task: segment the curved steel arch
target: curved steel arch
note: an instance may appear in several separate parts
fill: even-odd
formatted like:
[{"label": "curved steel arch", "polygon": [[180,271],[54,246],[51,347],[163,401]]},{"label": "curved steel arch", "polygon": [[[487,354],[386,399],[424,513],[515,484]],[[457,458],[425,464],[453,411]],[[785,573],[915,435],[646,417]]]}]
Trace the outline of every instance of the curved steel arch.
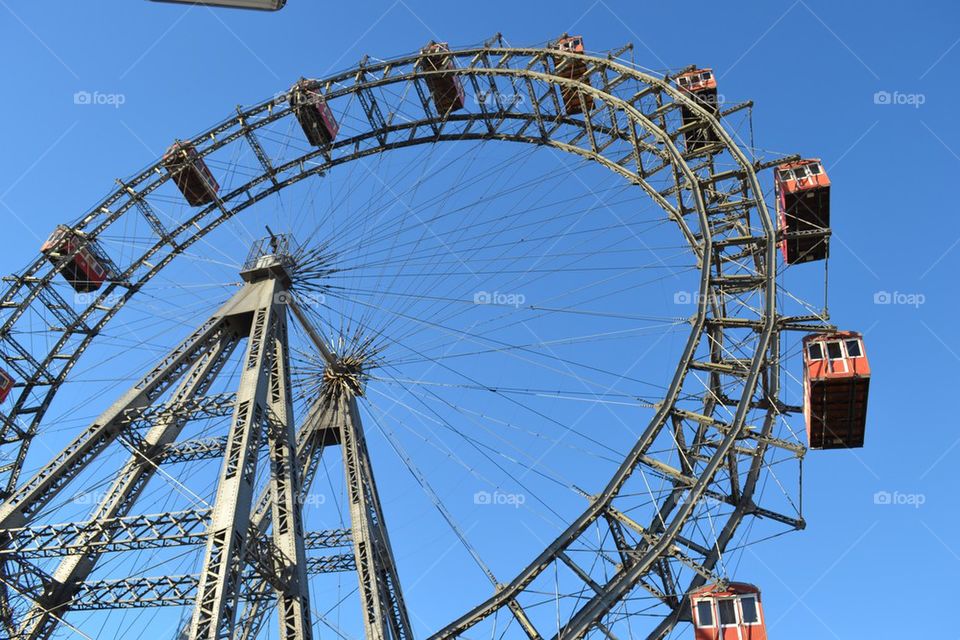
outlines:
[{"label": "curved steel arch", "polygon": [[[630,551],[636,556],[605,584],[587,583],[594,593],[557,635],[564,638],[584,637],[638,583],[670,606],[673,612],[664,622],[662,632],[685,615],[682,602],[644,580],[664,558],[678,559],[695,570],[694,586],[705,581],[744,516],[761,511],[751,500],[767,447],[786,445],[771,438],[772,424],[782,409],[778,400],[778,323],[775,294],[776,235],[756,174],[757,170],[716,117],[665,79],[656,78],[613,60],[546,49],[488,47],[452,51],[459,64],[456,72],[477,93],[484,82],[492,92],[521,84],[526,100],[492,110],[479,101],[480,111],[438,116],[419,84],[432,73],[418,67],[419,55],[358,67],[315,82],[336,111],[342,101],[391,84],[415,88],[422,100],[424,118],[395,124],[366,111],[368,128],[325,149],[314,149],[276,167],[267,157],[262,172],[173,228],[159,232],[157,240],[88,306],[68,317],[71,322],[47,353],[28,354],[16,341],[17,323],[31,309],[51,309],[46,299],[57,271],[42,257],[15,277],[2,299],[5,310],[0,335],[14,356],[4,356],[9,367],[23,374],[24,385],[2,427],[0,442],[16,448],[15,461],[6,465],[8,499],[0,506],[0,527],[24,525],[39,504],[22,502],[34,481],[15,489],[30,439],[37,433],[47,407],[84,350],[133,295],[183,251],[234,215],[291,185],[343,163],[406,146],[468,140],[498,140],[543,145],[593,160],[644,189],[675,221],[700,263],[699,293],[689,336],[673,379],[655,415],[614,476],[580,516],[543,553],[487,601],[436,634],[436,638],[453,637],[507,607],[530,638],[541,635],[519,602],[526,588],[552,563],[570,560],[565,551],[591,526],[605,519],[631,528],[645,542]],[[717,471],[727,462],[748,431],[747,414],[758,406],[767,412],[761,432],[750,436],[757,442],[748,479],[716,544],[695,560],[677,546],[682,528],[702,498],[711,493]],[[159,161],[124,183],[73,227],[93,240],[129,213],[149,210],[149,196],[169,179]],[[669,421],[697,424],[705,439],[708,431],[722,436],[703,470],[695,479],[646,455]],[[292,114],[282,94],[232,116],[191,140],[202,157],[234,143],[254,145],[257,130]],[[675,482],[675,490],[661,506],[658,519],[646,526],[632,521],[613,505],[621,489],[641,464],[655,469]],[[709,371],[714,390],[735,383],[740,398],[705,397],[701,413],[680,409],[676,402],[690,370]],[[706,149],[686,154],[676,144],[691,127],[680,124],[681,108],[698,115],[700,126],[712,129],[720,143]],[[723,351],[724,330],[745,328],[754,333],[750,362],[731,368]],[[599,106],[580,117],[565,116],[556,91],[565,86],[592,97]],[[575,58],[586,62],[589,83],[556,75],[557,60]],[[713,417],[722,399],[737,407],[728,423]],[[696,360],[704,335],[711,345],[709,361]],[[758,295],[763,304],[750,315],[751,305],[730,303]],[[721,160],[736,168],[718,172],[714,167]],[[751,212],[760,220],[759,231],[750,224]],[[652,178],[672,185],[658,189]],[[758,385],[768,402],[756,398]],[[722,252],[737,249],[732,258]]]}]

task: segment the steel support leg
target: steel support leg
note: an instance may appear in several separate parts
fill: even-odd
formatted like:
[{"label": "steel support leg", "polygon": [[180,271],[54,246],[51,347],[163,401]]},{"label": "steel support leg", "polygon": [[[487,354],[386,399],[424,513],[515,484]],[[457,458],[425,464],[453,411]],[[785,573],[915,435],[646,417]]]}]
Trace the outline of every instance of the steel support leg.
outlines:
[{"label": "steel support leg", "polygon": [[235,409],[209,530],[208,540],[190,632],[191,640],[216,640],[232,637],[247,547],[252,497],[261,435],[267,415],[268,383],[278,312],[273,296],[280,289],[277,281],[269,279],[255,285],[256,296],[247,348],[243,361]]},{"label": "steel support leg", "polygon": [[360,596],[367,640],[398,640],[411,638],[411,627],[400,587],[396,568],[370,463],[356,399],[352,396],[345,396],[340,399],[342,413],[341,430],[342,455],[347,482]]},{"label": "steel support leg", "polygon": [[274,344],[274,355],[270,383],[268,443],[271,468],[270,492],[272,504],[273,541],[283,566],[276,568],[286,588],[277,590],[280,636],[284,640],[311,640],[312,633],[307,573],[307,559],[305,550],[300,493],[300,471],[297,464],[297,449],[291,391],[285,316],[282,312],[277,317]]}]

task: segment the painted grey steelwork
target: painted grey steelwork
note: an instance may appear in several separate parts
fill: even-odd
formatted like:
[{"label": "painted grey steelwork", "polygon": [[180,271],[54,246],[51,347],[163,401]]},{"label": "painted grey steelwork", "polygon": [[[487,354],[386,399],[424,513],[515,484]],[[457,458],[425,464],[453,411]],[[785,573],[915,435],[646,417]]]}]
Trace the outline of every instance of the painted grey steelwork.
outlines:
[{"label": "painted grey steelwork", "polygon": [[[9,530],[9,546],[0,550],[0,556],[17,556],[24,559],[48,557],[61,557],[67,554],[88,554],[149,549],[176,546],[204,545],[206,541],[206,530],[210,520],[210,509],[193,509],[153,514],[137,515],[75,522],[48,524]],[[349,528],[307,532],[304,541],[307,549],[333,548],[352,545],[352,536]],[[261,535],[259,545],[267,544],[267,539]]]},{"label": "painted grey steelwork", "polygon": [[260,439],[268,424],[267,392],[272,360],[278,355],[271,350],[278,335],[278,325],[284,312],[282,306],[274,304],[274,296],[283,289],[276,279],[270,278],[245,287],[236,309],[237,313],[252,314],[245,356],[241,362],[242,369],[234,412],[207,538],[207,547],[191,627],[190,638],[208,640],[231,637],[239,600],[240,583],[246,554]]},{"label": "painted grey steelwork", "polygon": [[[540,145],[594,161],[644,190],[678,227],[701,267],[690,331],[674,375],[655,414],[608,483],[559,537],[488,599],[432,636],[438,639],[463,635],[483,620],[504,613],[526,637],[581,638],[592,632],[611,637],[611,612],[638,588],[664,605],[668,612],[650,637],[662,637],[689,613],[683,594],[715,577],[714,568],[744,518],[754,515],[802,529],[802,516],[777,513],[754,502],[768,452],[780,449],[802,458],[803,446],[774,437],[774,423],[792,409],[780,400],[780,331],[823,329],[822,316],[781,317],[776,304],[776,232],[756,173],[773,165],[749,159],[719,121],[749,104],[736,105],[715,116],[671,84],[671,77],[655,77],[610,56],[604,58],[540,48],[511,48],[500,44],[452,51],[458,77],[474,95],[522,95],[506,105],[477,99],[476,110],[438,115],[424,86],[432,72],[423,68],[417,55],[360,66],[312,83],[335,109],[356,94],[357,119],[370,127],[284,162],[273,159],[257,140],[256,130],[292,116],[284,94],[241,111],[190,141],[202,157],[233,144],[250,146],[264,169],[175,227],[151,224],[155,244],[118,267],[118,275],[86,306],[58,302],[51,284],[59,270],[42,257],[14,277],[0,300],[0,339],[5,367],[19,379],[11,412],[0,421],[0,476],[6,487],[0,510],[0,530],[7,550],[16,549],[18,532],[29,532],[32,517],[105,448],[118,442],[155,458],[200,455],[225,457],[197,598],[192,637],[257,637],[269,597],[297,602],[306,592],[303,562],[295,560],[281,568],[294,584],[285,590],[274,575],[255,575],[251,586],[243,570],[249,550],[255,556],[281,551],[288,560],[302,557],[303,535],[276,534],[278,519],[287,521],[295,484],[281,484],[255,502],[246,479],[265,428],[273,466],[308,484],[324,446],[342,444],[351,491],[352,536],[369,638],[408,638],[410,629],[362,437],[354,390],[313,414],[319,421],[340,425],[339,441],[325,441],[306,425],[298,432],[295,464],[284,389],[275,398],[265,380],[288,374],[274,369],[286,314],[269,296],[279,286],[273,278],[250,283],[241,303],[250,314],[247,368],[232,407],[235,416],[227,440],[178,446],[172,440],[182,416],[147,407],[184,374],[209,365],[209,355],[237,338],[236,322],[210,319],[34,477],[19,484],[25,454],[55,394],[83,352],[129,299],[177,256],[228,219],[286,187],[345,163],[408,146],[464,140],[488,140]],[[158,163],[129,179],[73,227],[93,241],[129,216],[148,216],[150,196],[170,178]],[[13,617],[12,598],[38,600],[57,579],[35,569],[25,555],[3,552],[0,618]],[[580,585],[570,614],[545,624],[525,606],[548,568],[562,566]],[[655,473],[673,486],[648,521],[639,522],[618,505],[641,468]],[[590,529],[601,528],[617,542],[618,561],[601,575],[575,553]],[[692,515],[706,497],[731,507],[716,540],[696,541],[686,529]],[[35,353],[19,342],[17,327],[37,314],[59,318],[50,350]],[[390,95],[418,95],[423,117],[395,120],[396,109],[373,96],[375,88],[394,87]],[[581,117],[565,115],[558,90],[569,89],[595,101]],[[678,401],[692,376],[704,374],[708,391],[697,409]],[[110,522],[122,522],[125,497],[135,497],[137,480],[117,488],[119,503],[100,505]],[[719,142],[684,151],[683,135],[697,128],[711,129]],[[112,533],[79,531],[72,548],[99,549]],[[556,69],[574,55],[584,64],[590,81],[568,79]],[[681,462],[676,467],[658,458],[651,445],[670,438]],[[121,437],[134,418],[156,425],[144,441]],[[80,585],[70,577],[54,599],[66,608]],[[307,637],[308,612],[301,607],[288,637]],[[60,614],[35,615],[33,628],[53,628]],[[80,579],[95,559],[59,573]],[[203,398],[202,382],[183,388],[186,398]],[[319,351],[333,364],[318,335],[307,328]],[[697,117],[697,123],[682,125],[683,108]],[[252,596],[240,613],[237,599],[243,590]],[[686,584],[677,584],[678,567],[692,576]],[[275,530],[269,545],[261,541],[272,521]]]},{"label": "painted grey steelwork", "polygon": [[[180,575],[95,581],[88,582],[81,585],[71,604],[71,609],[79,611],[105,610],[175,606],[192,606],[196,599],[196,590],[199,583],[199,575]],[[356,571],[356,565],[352,554],[339,554],[309,559],[305,567],[306,573],[312,575]],[[253,587],[257,582],[257,575],[248,572],[241,579],[241,597],[246,598],[258,598]],[[273,602],[273,594],[269,594],[257,601],[264,602]]]},{"label": "painted grey steelwork", "polygon": [[[335,571],[357,571],[370,613],[366,623],[372,638],[410,638],[410,628],[386,531],[352,390],[341,386],[322,397],[301,431],[299,445],[293,417],[286,321],[286,264],[261,252],[255,265],[242,273],[248,283],[68,448],[3,505],[4,522],[26,522],[40,503],[50,499],[114,440],[126,441],[133,452],[89,522],[5,528],[2,556],[23,569],[28,558],[61,557],[60,566],[52,576],[36,570],[42,589],[31,588],[33,605],[9,625],[11,637],[26,640],[49,638],[69,610],[195,604],[189,638],[233,638],[238,619],[246,626],[261,624],[261,615],[238,617],[239,601],[274,603],[280,618],[281,638],[301,640],[313,637],[307,575]],[[190,418],[218,414],[225,398],[233,408],[231,428],[219,452],[224,456],[215,503],[212,509],[141,516],[127,515]],[[351,483],[353,529],[305,534],[300,510],[306,488],[301,479],[310,457],[318,457],[324,444],[346,443],[345,472]],[[183,545],[204,544],[207,548],[202,575],[103,581],[87,580],[105,552]],[[244,334],[247,344],[237,394],[204,395]],[[270,490],[254,503],[252,491],[259,449],[270,452]],[[307,548],[353,545],[354,553],[312,559],[305,556]],[[179,386],[164,404],[146,404],[179,379]],[[317,348],[333,365],[337,362],[321,341]],[[145,424],[151,425],[146,436],[130,437]]]}]

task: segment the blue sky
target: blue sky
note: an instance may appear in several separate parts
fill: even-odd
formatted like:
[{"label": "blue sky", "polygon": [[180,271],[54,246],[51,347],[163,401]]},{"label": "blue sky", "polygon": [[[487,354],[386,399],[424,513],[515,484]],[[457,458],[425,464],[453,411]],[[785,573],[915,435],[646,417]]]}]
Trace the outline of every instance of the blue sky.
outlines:
[{"label": "blue sky", "polygon": [[[917,636],[946,629],[941,616],[951,609],[952,576],[960,567],[960,546],[954,533],[958,500],[951,473],[960,456],[960,436],[951,402],[956,393],[960,346],[952,318],[957,309],[954,275],[960,267],[960,232],[953,223],[955,204],[950,190],[960,169],[960,130],[956,125],[956,69],[960,62],[960,9],[952,2],[835,3],[814,0],[688,4],[619,2],[486,2],[474,9],[457,2],[405,2],[323,3],[294,0],[279,14],[191,9],[133,0],[86,3],[0,1],[0,54],[5,60],[0,191],[3,273],[15,271],[35,258],[37,247],[55,223],[76,218],[114,187],[114,181],[152,162],[175,135],[185,137],[226,117],[236,104],[251,104],[286,88],[301,75],[317,77],[351,66],[365,54],[382,59],[414,50],[433,37],[459,45],[479,43],[499,31],[512,44],[540,44],[564,31],[583,34],[591,50],[610,50],[631,41],[638,64],[660,70],[694,64],[714,67],[724,96],[753,100],[756,147],[823,158],[832,181],[833,240],[828,307],[837,326],[863,331],[873,373],[866,448],[856,451],[810,452],[804,467],[804,511],[808,529],[749,549],[736,576],[762,586],[771,638]],[[76,92],[98,94],[111,104],[75,105]],[[907,587],[917,605],[890,607]],[[875,493],[888,491],[900,504],[876,504]],[[798,270],[797,287],[820,285]]]}]

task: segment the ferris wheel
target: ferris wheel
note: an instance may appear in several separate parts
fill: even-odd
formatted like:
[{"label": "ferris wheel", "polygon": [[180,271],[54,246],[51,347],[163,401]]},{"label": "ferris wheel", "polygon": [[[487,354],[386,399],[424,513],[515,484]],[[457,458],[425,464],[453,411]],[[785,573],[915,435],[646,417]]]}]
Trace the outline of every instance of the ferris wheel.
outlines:
[{"label": "ferris wheel", "polygon": [[826,311],[784,285],[795,268],[813,274],[829,255],[829,182],[821,161],[796,156],[762,160],[753,151],[749,102],[726,104],[711,69],[648,71],[628,59],[630,48],[593,55],[578,36],[564,36],[544,47],[513,47],[498,36],[480,46],[454,49],[441,42],[390,60],[369,59],[327,78],[291,80],[292,86],[196,135],[178,137],[156,162],[125,179],[83,217],[55,229],[32,264],[6,279],[0,328],[2,417],[0,425],[0,619],[9,638],[99,637],[243,638],[491,638],[679,637],[693,627],[697,638],[765,638],[760,591],[735,573],[750,546],[804,527],[799,481],[806,449],[862,446],[869,373],[861,335],[830,326]]}]

